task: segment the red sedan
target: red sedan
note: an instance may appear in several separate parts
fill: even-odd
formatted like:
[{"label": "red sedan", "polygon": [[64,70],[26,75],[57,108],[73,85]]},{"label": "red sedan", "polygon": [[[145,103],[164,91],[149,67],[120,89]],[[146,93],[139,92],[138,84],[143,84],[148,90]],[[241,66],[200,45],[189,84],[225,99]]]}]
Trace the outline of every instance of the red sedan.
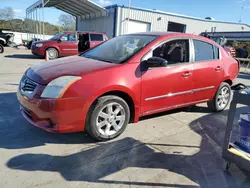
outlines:
[{"label": "red sedan", "polygon": [[128,123],[138,122],[139,117],[186,106],[207,102],[212,111],[222,111],[227,107],[231,94],[231,86],[239,71],[238,63],[220,46],[207,38],[183,33],[162,33],[150,32],[119,36],[97,46],[81,55],[63,58],[34,66],[26,71],[21,81],[17,95],[21,105],[21,113],[32,124],[47,131],[60,133],[65,132],[87,131],[93,137],[98,140],[108,140],[116,137],[124,131]]}]

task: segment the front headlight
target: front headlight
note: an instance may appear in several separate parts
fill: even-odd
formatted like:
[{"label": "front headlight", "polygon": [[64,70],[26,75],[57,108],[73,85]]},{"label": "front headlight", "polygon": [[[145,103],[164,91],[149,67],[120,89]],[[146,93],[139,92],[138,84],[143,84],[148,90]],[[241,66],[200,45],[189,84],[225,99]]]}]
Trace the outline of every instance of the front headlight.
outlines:
[{"label": "front headlight", "polygon": [[82,78],[78,76],[62,76],[53,80],[46,86],[41,95],[42,98],[58,98],[63,95],[63,94],[71,84],[80,79]]},{"label": "front headlight", "polygon": [[38,47],[38,48],[43,46],[43,44],[42,43],[38,43],[34,45],[37,47]]}]

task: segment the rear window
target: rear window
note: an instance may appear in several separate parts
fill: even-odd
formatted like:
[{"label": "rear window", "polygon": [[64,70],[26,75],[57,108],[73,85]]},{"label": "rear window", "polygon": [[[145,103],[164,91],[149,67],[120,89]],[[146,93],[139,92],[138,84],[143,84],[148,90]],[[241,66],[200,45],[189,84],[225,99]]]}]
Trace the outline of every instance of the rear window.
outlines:
[{"label": "rear window", "polygon": [[103,35],[101,34],[90,34],[90,40],[93,41],[103,41]]},{"label": "rear window", "polygon": [[204,61],[213,60],[214,58],[214,52],[213,45],[209,43],[204,42],[199,40],[193,40],[194,44],[195,54],[195,61]]}]

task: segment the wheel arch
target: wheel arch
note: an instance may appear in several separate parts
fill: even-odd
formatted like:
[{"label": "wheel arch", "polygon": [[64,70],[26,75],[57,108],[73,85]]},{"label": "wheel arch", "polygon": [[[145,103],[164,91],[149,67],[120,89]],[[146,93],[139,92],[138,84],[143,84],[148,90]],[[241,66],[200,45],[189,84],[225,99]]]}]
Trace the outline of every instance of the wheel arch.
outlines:
[{"label": "wheel arch", "polygon": [[233,81],[231,79],[227,79],[222,82],[228,83],[231,87],[233,85]]},{"label": "wheel arch", "polygon": [[6,40],[2,38],[0,38],[0,44],[5,45],[6,44]]},{"label": "wheel arch", "polygon": [[135,103],[132,97],[126,92],[119,90],[111,90],[113,91],[108,91],[98,96],[95,100],[91,105],[92,106],[96,103],[98,98],[109,95],[112,95],[117,96],[123,99],[128,104],[130,111],[130,118],[129,123],[133,123],[135,119]]}]

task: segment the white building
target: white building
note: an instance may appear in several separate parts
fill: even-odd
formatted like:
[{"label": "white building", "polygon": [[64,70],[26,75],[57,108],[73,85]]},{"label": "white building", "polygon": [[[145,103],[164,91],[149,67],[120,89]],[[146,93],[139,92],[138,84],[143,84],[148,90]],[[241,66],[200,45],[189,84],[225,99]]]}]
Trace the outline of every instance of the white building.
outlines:
[{"label": "white building", "polygon": [[[250,26],[246,24],[218,21],[211,19],[202,19],[155,10],[146,9],[114,5],[106,7],[101,7],[89,0],[66,0],[62,1],[58,0],[44,0],[44,7],[54,7],[71,14],[77,17],[77,31],[88,31],[105,32],[109,38],[120,35],[130,33],[148,31],[172,31],[199,34],[206,31],[209,32],[214,31],[218,32],[223,31],[250,31]],[[41,7],[41,1],[38,1],[26,10],[28,15],[37,8]]]},{"label": "white building", "polygon": [[181,15],[166,12],[155,10],[136,8],[133,7],[131,8],[124,6],[114,5],[105,8],[108,12],[108,16],[96,18],[87,19],[82,17],[78,17],[77,22],[77,30],[82,30],[99,31],[104,32],[110,37],[130,33],[148,31],[173,31],[189,33],[198,34],[205,31],[209,32],[214,31],[250,31],[250,26],[246,24],[218,21],[212,20],[202,19]]}]

